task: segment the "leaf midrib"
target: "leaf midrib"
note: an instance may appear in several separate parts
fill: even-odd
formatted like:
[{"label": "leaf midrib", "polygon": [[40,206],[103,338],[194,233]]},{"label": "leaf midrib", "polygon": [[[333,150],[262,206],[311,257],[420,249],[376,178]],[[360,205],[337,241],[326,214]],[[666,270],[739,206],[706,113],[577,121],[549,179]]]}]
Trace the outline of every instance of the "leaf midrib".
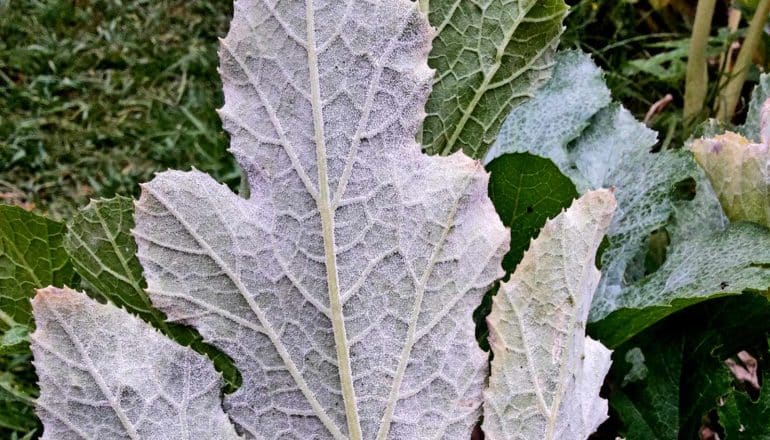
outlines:
[{"label": "leaf midrib", "polygon": [[322,102],[320,94],[320,78],[316,45],[313,0],[305,0],[306,20],[306,49],[308,57],[308,70],[311,93],[311,103],[316,151],[319,195],[316,201],[321,220],[325,259],[327,285],[338,366],[349,437],[353,440],[362,440],[362,433],[357,408],[349,351],[338,278],[334,232],[334,215],[329,188]]}]

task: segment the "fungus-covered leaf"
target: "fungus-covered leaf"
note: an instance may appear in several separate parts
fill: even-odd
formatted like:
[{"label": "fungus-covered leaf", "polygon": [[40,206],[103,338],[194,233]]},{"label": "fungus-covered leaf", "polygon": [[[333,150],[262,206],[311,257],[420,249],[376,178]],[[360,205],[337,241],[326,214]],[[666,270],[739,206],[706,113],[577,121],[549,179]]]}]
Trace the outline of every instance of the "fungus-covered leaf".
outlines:
[{"label": "fungus-covered leaf", "polygon": [[488,0],[476,1],[454,0],[432,0],[428,2],[430,22],[437,29],[429,63],[437,72],[432,93],[426,107],[427,115],[422,132],[422,140],[426,150],[432,154],[447,154],[460,150],[475,158],[482,158],[494,140],[507,112],[514,106],[529,98],[547,79],[553,66],[553,55],[563,28],[562,22],[568,8],[563,0]]},{"label": "fungus-covered leaf", "polygon": [[597,190],[586,194],[575,201],[571,207],[546,224],[529,248],[509,281],[502,284],[493,301],[492,311],[488,318],[493,357],[489,385],[485,393],[483,430],[489,439],[585,439],[607,418],[607,402],[599,397],[599,391],[610,365],[610,351],[599,343],[585,336],[585,326],[592,298],[601,274],[595,267],[595,254],[610,223],[616,204],[611,190]]},{"label": "fungus-covered leaf", "polygon": [[219,351],[203,343],[199,334],[188,327],[166,322],[165,317],[160,311],[153,307],[144,289],[145,283],[141,266],[136,255],[137,247],[129,230],[134,226],[133,213],[133,201],[126,197],[116,197],[111,199],[101,199],[93,200],[84,208],[78,211],[69,223],[64,245],[77,272],[85,282],[87,290],[92,296],[99,296],[134,313],[174,340],[212,358],[217,369],[222,372],[231,390],[237,387],[240,379],[232,361]]},{"label": "fungus-covered leaf", "polygon": [[[566,147],[570,141],[575,139],[589,126],[592,116],[611,103],[610,89],[604,84],[602,70],[594,64],[590,57],[577,50],[561,51],[556,54],[552,77],[543,87],[538,90],[533,99],[513,108],[507,116],[497,139],[483,159],[487,163],[502,155],[515,152],[527,152],[551,159],[562,169],[570,164],[565,149],[554,147],[561,146]],[[643,133],[642,139],[654,139],[651,134]]]},{"label": "fungus-covered leaf", "polygon": [[76,291],[51,287],[39,290],[33,301],[36,330],[31,336],[33,353],[41,390],[37,403],[39,415],[44,424],[43,439],[60,440],[85,438],[106,439],[237,439],[238,435],[221,407],[220,395],[223,382],[206,358],[173,342],[139,319],[112,305],[101,304]]},{"label": "fungus-covered leaf", "polygon": [[226,102],[220,113],[232,138],[231,149],[248,175],[251,198],[244,200],[201,172],[165,172],[143,187],[134,230],[152,301],[173,320],[193,325],[210,342],[232,356],[243,377],[242,387],[224,399],[228,414],[247,438],[467,438],[479,417],[487,360],[475,341],[471,314],[489,285],[501,275],[500,262],[508,244],[507,234],[486,195],[487,176],[480,164],[460,154],[444,157],[423,156],[414,140],[433,75],[426,62],[432,30],[417,6],[407,0],[299,2],[238,1],[229,35],[221,43],[221,64]]},{"label": "fungus-covered leaf", "polygon": [[749,139],[753,142],[760,142],[761,113],[763,104],[770,98],[770,74],[761,74],[758,83],[753,89],[750,102],[749,107],[744,124],[736,128],[736,131]]},{"label": "fungus-covered leaf", "polygon": [[[601,256],[602,278],[597,289],[589,319],[593,324],[592,332],[612,348],[658,320],[684,307],[709,298],[751,290],[762,290],[770,286],[770,257],[761,247],[770,237],[768,231],[748,225],[735,225],[727,229],[727,221],[707,178],[688,151],[679,150],[651,151],[657,135],[639,122],[624,108],[613,104],[599,110],[602,101],[586,101],[605,94],[607,87],[597,83],[601,77],[587,55],[569,52],[558,55],[554,76],[532,100],[511,112],[491,153],[529,152],[553,160],[562,173],[571,178],[580,193],[603,187],[614,187],[619,208],[607,232],[609,244]],[[542,135],[532,145],[516,133],[535,126]],[[594,97],[584,96],[564,84],[586,84]],[[655,252],[662,254],[655,264],[649,264],[650,255]],[[526,113],[539,115],[536,121],[521,113],[526,106]],[[557,111],[551,111],[557,101],[565,104]],[[495,203],[498,208],[507,201],[496,198]],[[664,237],[662,247],[652,241]]]}]

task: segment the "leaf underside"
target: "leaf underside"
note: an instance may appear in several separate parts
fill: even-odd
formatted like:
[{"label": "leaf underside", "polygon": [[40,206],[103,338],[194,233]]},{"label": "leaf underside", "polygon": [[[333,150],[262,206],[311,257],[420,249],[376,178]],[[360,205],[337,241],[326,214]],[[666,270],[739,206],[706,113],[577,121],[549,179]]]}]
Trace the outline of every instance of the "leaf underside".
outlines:
[{"label": "leaf underside", "polygon": [[173,342],[139,319],[112,305],[103,305],[76,291],[50,287],[39,291],[33,302],[37,330],[32,334],[32,346],[41,392],[37,401],[38,413],[45,426],[43,440],[94,439],[181,439],[198,438],[235,439],[239,437],[222,409],[219,397],[222,380],[206,358]]},{"label": "leaf underside", "polygon": [[224,400],[228,414],[246,438],[467,438],[479,417],[487,360],[475,341],[471,313],[492,281],[501,275],[500,261],[508,245],[508,236],[486,195],[487,177],[481,165],[459,154],[446,158],[423,156],[414,140],[432,78],[426,59],[432,32],[423,15],[408,0],[300,2],[238,0],[229,34],[222,42],[220,57],[226,102],[220,114],[232,138],[231,149],[248,176],[251,198],[243,199],[201,172],[165,172],[143,187],[134,232],[151,299],[171,320],[189,324],[234,360],[243,377],[243,386]]},{"label": "leaf underside", "polygon": [[611,190],[596,190],[577,199],[570,208],[546,223],[539,236],[532,243],[509,281],[502,284],[493,301],[492,311],[488,318],[491,346],[493,354],[489,387],[485,392],[483,429],[487,438],[504,440],[557,439],[585,439],[607,418],[607,401],[599,398],[599,391],[610,365],[610,351],[599,343],[585,336],[585,325],[592,298],[601,274],[595,267],[595,254],[610,223],[616,205]]}]

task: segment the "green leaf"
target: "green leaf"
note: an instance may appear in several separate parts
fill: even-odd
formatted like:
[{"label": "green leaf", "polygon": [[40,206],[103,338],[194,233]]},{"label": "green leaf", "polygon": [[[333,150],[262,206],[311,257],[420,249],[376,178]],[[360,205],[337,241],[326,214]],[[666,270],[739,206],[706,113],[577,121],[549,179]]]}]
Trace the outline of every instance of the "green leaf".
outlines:
[{"label": "green leaf", "polygon": [[514,269],[529,246],[532,239],[537,236],[547,219],[553,218],[570,205],[578,195],[574,185],[568,178],[564,176],[550,160],[524,153],[507,154],[493,161],[485,167],[490,171],[489,196],[502,220],[504,225],[510,228],[511,236],[511,246],[503,261],[503,267],[508,273]]},{"label": "green leaf", "polygon": [[547,79],[553,63],[553,54],[563,29],[562,22],[568,8],[562,0],[487,0],[480,2],[457,0],[434,0],[429,3],[429,21],[437,29],[428,64],[437,71],[432,93],[426,106],[427,117],[423,123],[422,140],[425,149],[432,154],[448,154],[461,149],[473,158],[481,158],[492,143],[508,111],[531,96]]},{"label": "green leaf", "polygon": [[121,196],[110,199],[91,200],[88,205],[77,212],[70,222],[64,245],[77,272],[88,285],[88,291],[131,311],[148,321],[158,324],[163,322],[160,313],[153,308],[143,288],[144,283],[141,267],[135,255],[137,250],[136,245],[129,231],[133,226],[133,199]]},{"label": "green leaf", "polygon": [[137,246],[130,232],[134,225],[133,199],[118,196],[114,198],[93,200],[76,214],[71,220],[64,244],[71,257],[74,267],[83,280],[90,295],[97,295],[131,311],[181,344],[190,346],[200,353],[207,354],[214,362],[216,367],[224,376],[230,390],[238,387],[241,380],[233,363],[225,354],[213,347],[203,343],[201,336],[190,327],[167,322],[164,314],[153,306],[145,290],[145,281],[142,274],[142,269],[137,257]]},{"label": "green leaf", "polygon": [[[630,439],[653,439],[660,440],[677,438],[677,429],[671,429],[679,426],[679,383],[681,374],[683,341],[680,335],[672,335],[659,331],[648,333],[613,352],[613,365],[608,380],[615,385],[612,389],[609,400],[610,405],[619,416],[624,424],[623,435]],[[666,344],[657,343],[661,337],[665,338]]]},{"label": "green leaf", "polygon": [[[533,100],[513,110],[488,158],[513,152],[529,152],[552,160],[563,174],[569,177],[581,194],[596,188],[614,187],[619,208],[608,231],[608,245],[601,254],[602,279],[597,290],[589,320],[598,324],[591,328],[608,346],[616,346],[663,317],[690,304],[720,295],[740,293],[745,289],[765,290],[770,284],[770,271],[761,266],[769,262],[766,249],[757,250],[758,243],[765,243],[768,231],[743,225],[724,232],[727,221],[707,178],[687,150],[650,151],[656,142],[656,133],[637,121],[627,110],[615,104],[599,109],[603,102],[600,98],[589,105],[586,101],[607,93],[599,71],[587,55],[574,52],[558,54],[554,76]],[[512,191],[507,200],[501,196],[493,198],[498,211],[515,202],[516,193]],[[585,84],[592,95],[583,96],[569,84]]]},{"label": "green leaf", "polygon": [[733,387],[724,400],[724,405],[718,408],[719,419],[724,427],[727,440],[746,438],[763,440],[770,439],[770,400],[770,372],[768,368],[770,361],[770,353],[765,351],[760,359],[761,385],[758,398],[754,401],[746,391]]},{"label": "green leaf", "polygon": [[64,225],[14,206],[0,205],[0,328],[13,326],[15,324],[28,325],[32,323],[30,300],[34,295],[35,289],[50,285],[61,286],[72,283],[74,273],[66,252],[62,245],[65,229]]},{"label": "green leaf", "polygon": [[14,325],[4,332],[0,337],[0,355],[11,354],[16,354],[26,352],[29,350],[28,341],[28,335],[30,332],[30,328],[23,325]]},{"label": "green leaf", "polygon": [[[608,378],[610,392],[609,402],[624,426],[620,433],[631,439],[700,439],[698,433],[702,426],[708,426],[714,430],[720,429],[713,413],[720,412],[719,423],[725,425],[735,424],[733,416],[725,413],[727,406],[722,406],[735,391],[732,385],[733,379],[723,361],[742,350],[756,351],[758,347],[766,347],[765,339],[770,328],[770,304],[766,298],[759,295],[747,294],[706,301],[675,314],[629,340],[615,350],[613,365]],[[647,373],[642,379],[625,381],[632,366],[623,359],[633,350],[639,350],[643,355]],[[758,438],[749,436],[728,436],[728,440],[734,438]]]},{"label": "green leaf", "polygon": [[35,430],[39,424],[34,411],[34,398],[37,393],[34,374],[30,366],[31,356],[28,349],[23,354],[0,357],[0,438],[7,434],[11,435],[9,431],[23,434]]},{"label": "green leaf", "polygon": [[640,282],[628,287],[618,299],[617,309],[591,327],[591,331],[609,346],[616,346],[653,323],[678,310],[709,298],[737,294],[747,291],[764,291],[770,283],[770,230],[751,223],[738,223],[730,226],[726,231],[700,235],[671,249],[665,263],[655,272]]}]

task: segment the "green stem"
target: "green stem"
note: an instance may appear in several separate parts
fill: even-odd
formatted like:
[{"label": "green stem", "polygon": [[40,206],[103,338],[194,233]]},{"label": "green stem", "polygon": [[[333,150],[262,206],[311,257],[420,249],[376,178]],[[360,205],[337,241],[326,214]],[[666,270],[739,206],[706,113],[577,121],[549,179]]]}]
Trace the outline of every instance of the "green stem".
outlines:
[{"label": "green stem", "polygon": [[752,18],[747,34],[739,53],[731,76],[726,85],[720,92],[718,107],[717,118],[723,122],[729,122],[732,118],[739,100],[741,91],[746,78],[753,55],[759,43],[770,9],[770,0],[760,0],[754,15]]},{"label": "green stem", "polygon": [[707,56],[707,47],[716,0],[700,0],[698,3],[689,47],[684,102],[684,118],[687,122],[691,121],[701,113],[706,96],[708,87]]}]

